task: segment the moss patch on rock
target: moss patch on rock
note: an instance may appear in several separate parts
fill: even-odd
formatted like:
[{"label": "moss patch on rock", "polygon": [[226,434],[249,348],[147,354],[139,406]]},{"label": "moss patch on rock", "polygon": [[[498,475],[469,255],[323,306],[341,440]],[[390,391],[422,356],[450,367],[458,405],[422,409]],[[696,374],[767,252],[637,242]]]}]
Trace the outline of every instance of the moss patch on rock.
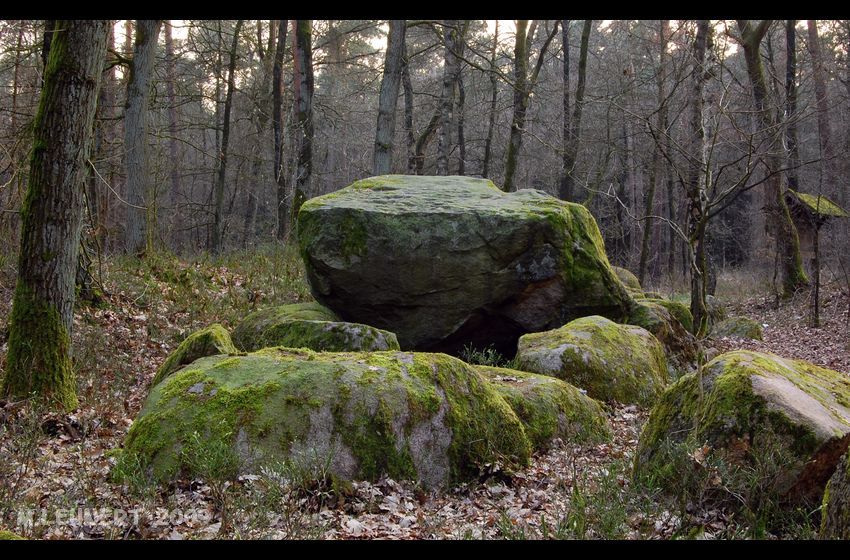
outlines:
[{"label": "moss patch on rock", "polygon": [[712,336],[719,337],[729,337],[759,340],[763,340],[763,332],[761,324],[749,318],[740,316],[734,316],[726,319],[715,325],[712,330]]},{"label": "moss patch on rock", "polygon": [[640,327],[618,324],[598,315],[575,320],[558,329],[525,335],[519,339],[517,358],[518,367],[523,370],[559,378],[587,391],[588,396],[599,400],[650,405],[659,397],[667,383],[668,376],[667,363],[663,348],[651,333]]},{"label": "moss patch on rock", "polygon": [[757,500],[768,498],[782,504],[816,503],[841,454],[846,450],[850,431],[850,382],[846,375],[804,362],[756,352],[736,351],[719,356],[707,364],[701,372],[685,376],[671,386],[653,409],[641,435],[635,462],[635,476],[650,479],[667,491],[705,492],[697,483],[710,465],[716,469],[727,497],[735,492],[753,506]]},{"label": "moss patch on rock", "polygon": [[569,443],[598,443],[611,440],[612,435],[605,410],[602,404],[584,394],[577,388],[557,378],[509,369],[486,366],[473,366],[475,370],[491,382],[524,424],[525,431],[535,450],[546,450],[556,438]]},{"label": "moss patch on rock", "polygon": [[400,349],[397,339],[394,333],[362,324],[331,321],[288,320],[270,326],[249,342],[243,340],[243,347],[247,352],[274,346],[284,346],[294,348],[306,348],[317,351],[339,352],[344,351],[379,351]]},{"label": "moss patch on rock", "polygon": [[613,271],[628,290],[633,293],[642,293],[643,289],[636,275],[630,271],[622,267],[612,266]]},{"label": "moss patch on rock", "polygon": [[27,540],[24,537],[12,532],[4,530],[0,530],[0,541],[5,540]]},{"label": "moss patch on rock", "polygon": [[636,298],[636,301],[648,303],[655,303],[667,309],[679,322],[687,331],[693,332],[693,317],[689,308],[686,304],[675,300],[652,298],[645,298]]},{"label": "moss patch on rock", "polygon": [[228,332],[222,325],[215,323],[191,334],[169,355],[157,371],[151,385],[156,385],[168,376],[182,367],[200,358],[220,354],[233,354],[238,352],[232,341]]},{"label": "moss patch on rock", "polygon": [[649,331],[660,341],[666,352],[668,359],[675,368],[680,370],[687,369],[696,361],[699,350],[699,344],[697,340],[673,314],[666,306],[653,299],[636,300],[629,317],[624,321],[628,324],[639,326]]},{"label": "moss patch on rock", "polygon": [[269,328],[287,321],[297,320],[314,321],[337,321],[341,320],[332,311],[316,302],[306,302],[266,308],[252,313],[245,317],[234,329],[232,335],[234,343],[243,350],[253,347],[254,341],[259,337]]},{"label": "moss patch on rock", "polygon": [[498,464],[507,470],[528,464],[531,447],[521,422],[494,387],[464,362],[442,354],[387,352],[359,353],[317,353],[304,349],[270,348],[242,356],[217,356],[200,359],[154,387],[126,439],[124,458],[138,464],[155,480],[170,480],[182,475],[214,477],[219,471],[205,468],[206,458],[227,452],[236,468],[222,476],[255,470],[266,461],[294,460],[324,465],[340,480],[376,479],[382,476],[418,481],[426,487],[438,487],[477,477],[485,466]]}]

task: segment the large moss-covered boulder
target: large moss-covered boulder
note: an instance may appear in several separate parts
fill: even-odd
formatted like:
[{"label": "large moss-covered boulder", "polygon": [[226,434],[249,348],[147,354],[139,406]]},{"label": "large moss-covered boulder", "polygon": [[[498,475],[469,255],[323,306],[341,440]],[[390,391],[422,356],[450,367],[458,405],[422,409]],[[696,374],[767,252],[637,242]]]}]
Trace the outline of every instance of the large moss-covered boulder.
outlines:
[{"label": "large moss-covered boulder", "polygon": [[660,303],[654,299],[637,299],[630,315],[625,321],[628,324],[639,326],[649,331],[661,342],[667,354],[668,360],[678,369],[686,369],[696,361],[699,350],[699,344],[697,340],[664,304]]},{"label": "large moss-covered boulder", "polygon": [[763,332],[761,324],[749,318],[740,316],[732,316],[714,325],[711,334],[715,337],[728,337],[749,339],[763,341]]},{"label": "large moss-covered boulder", "polygon": [[[716,297],[710,294],[706,296],[706,305],[708,313],[708,325],[710,330],[716,324],[727,318],[727,312],[725,307],[721,301]],[[685,306],[690,314],[690,307],[691,303],[690,294],[686,293],[674,294],[670,299],[671,300]],[[688,329],[692,331],[694,329]]]},{"label": "large moss-covered boulder", "polygon": [[850,539],[850,454],[845,454],[841,459],[834,473],[826,486],[822,502],[820,531],[818,536],[822,539],[838,539],[845,540]]},{"label": "large moss-covered boulder", "polygon": [[591,316],[574,320],[558,329],[525,335],[520,338],[516,357],[519,369],[544,375],[556,377],[587,391],[588,396],[604,401],[616,401],[622,403],[635,403],[646,406],[655,402],[666,386],[668,377],[667,363],[663,348],[656,338],[643,328],[615,323],[601,316]]},{"label": "large moss-covered boulder", "polygon": [[420,482],[425,487],[439,487],[478,476],[482,469],[498,464],[507,469],[528,463],[531,446],[519,419],[491,384],[464,362],[443,354],[388,352],[358,353],[317,353],[304,349],[270,348],[242,356],[201,358],[155,386],[127,435],[122,463],[139,465],[156,480],[167,480],[183,475],[225,478],[260,469],[266,462],[293,461],[314,466],[318,476],[324,470],[341,480],[376,479],[383,475]]},{"label": "large moss-covered boulder", "polygon": [[438,350],[457,354],[467,344],[481,349],[493,345],[502,355],[513,355],[519,335],[557,327],[576,317],[597,314],[619,319],[626,315],[632,299],[609,265],[598,227],[589,211],[582,205],[564,202],[535,189],[506,193],[487,180],[462,177],[382,176],[361,180],[337,192],[307,201],[300,209],[297,236],[311,289],[317,300],[335,311],[344,320],[369,324],[396,333],[403,349]]},{"label": "large moss-covered boulder", "polygon": [[190,335],[169,355],[157,371],[152,382],[155,385],[180,368],[202,357],[220,354],[232,354],[238,351],[234,345],[228,332],[222,325],[215,323]]},{"label": "large moss-covered boulder", "polygon": [[846,375],[804,362],[756,352],[736,351],[720,355],[704,366],[703,372],[686,375],[670,387],[652,411],[641,436],[635,462],[636,476],[650,478],[669,491],[702,492],[718,487],[727,497],[737,494],[754,505],[757,500],[770,499],[780,504],[816,503],[850,440],[850,380]]},{"label": "large moss-covered boulder", "polygon": [[611,432],[603,406],[597,401],[587,396],[579,389],[557,378],[509,369],[486,366],[472,366],[492,383],[498,392],[503,396],[522,422],[527,436],[536,450],[547,449],[556,437],[568,443],[595,443],[610,440]]},{"label": "large moss-covered boulder", "polygon": [[661,306],[667,309],[685,329],[690,332],[693,332],[693,316],[688,305],[679,301],[660,298],[645,298],[639,297],[635,300],[640,303],[653,303]]}]

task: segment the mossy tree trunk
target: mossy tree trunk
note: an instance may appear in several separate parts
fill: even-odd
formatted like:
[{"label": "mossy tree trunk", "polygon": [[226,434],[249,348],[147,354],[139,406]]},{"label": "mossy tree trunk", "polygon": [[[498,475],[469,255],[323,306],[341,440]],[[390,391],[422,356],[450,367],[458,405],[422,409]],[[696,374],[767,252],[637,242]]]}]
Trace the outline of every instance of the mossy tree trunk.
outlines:
[{"label": "mossy tree trunk", "polygon": [[155,233],[156,215],[155,189],[149,164],[147,144],[147,117],[160,20],[139,20],[136,25],[133,58],[130,64],[125,107],[124,122],[125,131],[124,135],[127,199],[130,204],[127,210],[127,225],[125,235],[125,249],[128,254],[141,255],[152,248]]},{"label": "mossy tree trunk", "polygon": [[757,26],[753,26],[749,20],[737,20],[748,73],[750,79],[755,107],[762,126],[762,134],[769,135],[767,139],[768,152],[765,160],[766,170],[765,191],[768,216],[768,226],[776,241],[779,264],[782,275],[782,288],[784,297],[789,297],[798,290],[809,285],[809,281],[803,268],[797,231],[784,198],[784,191],[779,170],[781,166],[777,152],[776,124],[773,112],[769,106],[767,83],[759,51],[762,39],[765,35],[772,20],[762,20]]},{"label": "mossy tree trunk", "polygon": [[401,76],[406,47],[405,37],[406,33],[406,20],[391,20],[388,37],[388,45],[386,53],[380,92],[373,160],[373,175],[389,174],[392,166],[393,145],[395,133],[395,118],[401,80]]},{"label": "mossy tree trunk", "polygon": [[51,405],[68,410],[75,409],[78,403],[71,360],[71,334],[75,293],[74,284],[83,218],[86,166],[92,142],[92,132],[110,22],[106,20],[57,21],[51,44],[38,111],[33,125],[34,139],[30,162],[29,184],[22,209],[22,239],[18,263],[19,273],[11,312],[6,373],[0,392],[4,397],[27,398],[34,394]]}]

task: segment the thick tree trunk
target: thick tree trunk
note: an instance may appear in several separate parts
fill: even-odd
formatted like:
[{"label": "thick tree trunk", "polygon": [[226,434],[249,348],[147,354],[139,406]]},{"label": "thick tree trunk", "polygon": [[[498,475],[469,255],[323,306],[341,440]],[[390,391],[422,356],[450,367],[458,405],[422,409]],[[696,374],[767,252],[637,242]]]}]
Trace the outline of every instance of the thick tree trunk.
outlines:
[{"label": "thick tree trunk", "polygon": [[438,139],[436,170],[436,175],[448,175],[449,169],[449,156],[451,149],[451,131],[453,116],[454,92],[460,69],[460,60],[459,56],[461,41],[460,20],[445,20],[443,24],[443,33],[445,50],[443,80],[440,101],[440,125]]},{"label": "thick tree trunk", "polygon": [[223,207],[230,132],[230,121],[235,83],[235,71],[237,50],[239,35],[243,22],[240,18],[236,23],[230,53],[224,113],[224,119],[222,131],[222,142],[219,157],[218,174],[215,191],[214,225],[211,249],[213,253],[219,254],[223,247],[223,234],[224,224]]},{"label": "thick tree trunk", "polygon": [[279,21],[276,50],[274,56],[272,94],[273,104],[272,113],[274,150],[273,167],[273,176],[276,184],[277,224],[276,236],[279,240],[283,240],[287,237],[289,230],[287,185],[283,165],[282,94],[282,70],[287,34],[288,20],[283,19]]},{"label": "thick tree trunk", "polygon": [[127,200],[132,205],[127,208],[127,226],[125,234],[125,251],[130,254],[141,255],[152,248],[155,233],[156,203],[154,199],[155,187],[148,159],[147,138],[147,117],[151,84],[160,20],[139,20],[136,25],[136,30],[133,59],[130,66],[124,117],[125,132],[124,136]]},{"label": "thick tree trunk", "polygon": [[34,125],[34,141],[31,155],[29,183],[22,211],[22,239],[18,265],[18,276],[11,315],[6,370],[0,393],[6,397],[27,398],[34,394],[52,405],[71,410],[78,406],[71,360],[71,337],[75,291],[74,284],[83,214],[84,188],[99,86],[105,58],[108,32],[111,22],[105,20],[57,21],[44,76],[44,84]]},{"label": "thick tree trunk", "polygon": [[314,83],[312,57],[312,27],[311,20],[296,20],[294,64],[295,70],[295,101],[297,109],[298,153],[295,192],[290,220],[295,223],[301,204],[311,196],[312,160],[312,146],[314,134],[312,98],[314,89]]},{"label": "thick tree trunk", "polygon": [[392,165],[392,157],[395,132],[395,117],[401,79],[402,70],[406,47],[405,37],[406,31],[406,20],[391,20],[388,38],[388,43],[380,92],[373,161],[373,175],[383,175],[390,172]]},{"label": "thick tree trunk", "polygon": [[765,172],[768,176],[765,182],[765,197],[767,202],[768,226],[776,241],[778,258],[782,277],[783,297],[790,297],[798,290],[807,286],[809,282],[803,267],[796,227],[792,221],[785,199],[779,173],[780,163],[777,153],[776,124],[767,100],[768,88],[759,52],[759,46],[770,22],[764,19],[755,29],[748,20],[738,20],[738,26],[742,36],[742,43],[747,69],[753,92],[754,105],[762,126],[762,134],[767,135],[767,151]]}]

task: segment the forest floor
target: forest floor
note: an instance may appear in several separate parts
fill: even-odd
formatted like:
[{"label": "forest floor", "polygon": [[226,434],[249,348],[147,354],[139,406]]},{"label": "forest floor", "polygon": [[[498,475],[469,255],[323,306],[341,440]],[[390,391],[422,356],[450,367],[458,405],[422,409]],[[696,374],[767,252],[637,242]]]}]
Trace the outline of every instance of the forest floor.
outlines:
[{"label": "forest floor", "polygon": [[[107,294],[98,306],[78,306],[73,339],[81,407],[71,415],[36,411],[26,402],[0,402],[0,526],[29,538],[63,539],[122,538],[178,539],[217,538],[438,539],[593,538],[622,539],[717,538],[813,538],[818,519],[817,511],[768,530],[761,512],[728,513],[709,504],[664,499],[659,491],[634,487],[629,474],[640,431],[649,413],[635,406],[610,407],[614,439],[610,443],[579,447],[557,442],[548,452],[535,454],[530,467],[515,473],[502,473],[440,493],[426,494],[412,485],[387,479],[372,483],[355,483],[343,496],[309,477],[285,477],[265,471],[223,484],[187,479],[166,487],[114,483],[109,475],[128,429],[141,408],[156,369],[187,334],[216,320],[231,328],[246,312],[263,306],[311,300],[298,259],[293,252],[274,248],[186,262],[160,255],[142,262],[116,258],[98,268]],[[806,360],[850,374],[847,290],[836,283],[823,287],[820,329],[807,327],[809,301],[803,295],[778,307],[763,285],[737,274],[719,278],[719,297],[732,313],[749,316],[764,325],[764,342],[730,339],[708,340],[717,353],[743,347]],[[7,324],[15,282],[11,265],[0,263],[0,369],[5,363]]]}]

